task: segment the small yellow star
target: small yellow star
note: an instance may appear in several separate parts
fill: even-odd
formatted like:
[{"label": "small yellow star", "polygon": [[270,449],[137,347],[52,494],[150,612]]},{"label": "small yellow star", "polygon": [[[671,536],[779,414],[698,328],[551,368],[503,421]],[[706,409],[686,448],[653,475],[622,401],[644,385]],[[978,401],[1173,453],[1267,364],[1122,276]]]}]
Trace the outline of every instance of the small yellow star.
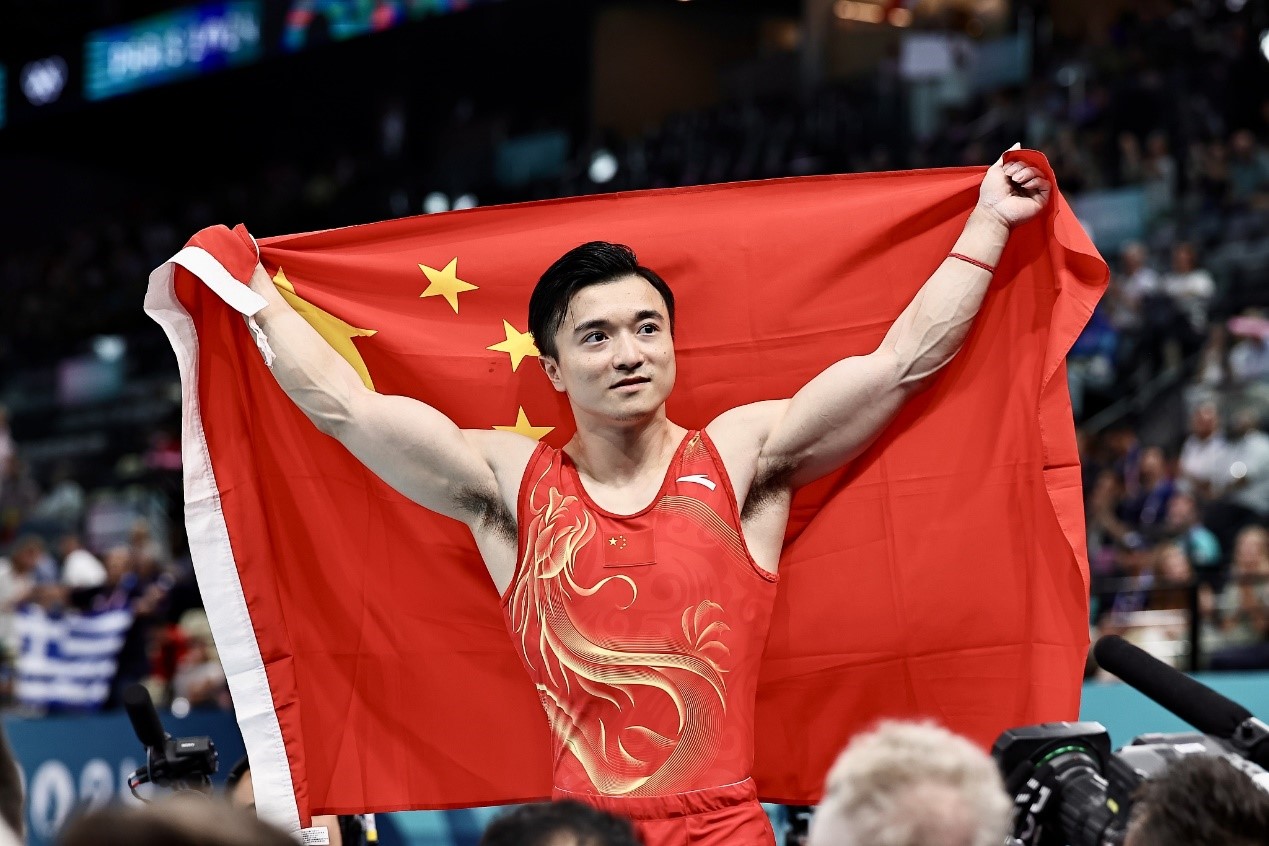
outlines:
[{"label": "small yellow star", "polygon": [[522,333],[515,329],[509,322],[504,319],[503,324],[506,340],[497,343],[486,348],[487,350],[505,352],[509,354],[513,371],[514,373],[525,356],[540,356],[539,352],[530,333]]},{"label": "small yellow star", "polygon": [[373,336],[377,330],[357,328],[309,303],[298,296],[293,285],[280,267],[272,280],[283,297],[356,371],[367,388],[374,391],[374,384],[363,359],[352,338]]},{"label": "small yellow star", "polygon": [[518,433],[537,441],[552,431],[555,427],[532,426],[529,422],[523,408],[519,406],[516,424],[512,426],[494,426],[494,430]]},{"label": "small yellow star", "polygon": [[419,264],[420,268],[430,281],[428,288],[419,296],[423,297],[443,296],[457,314],[459,310],[458,294],[478,289],[478,287],[459,279],[456,274],[457,258],[453,258],[442,271],[423,264]]}]

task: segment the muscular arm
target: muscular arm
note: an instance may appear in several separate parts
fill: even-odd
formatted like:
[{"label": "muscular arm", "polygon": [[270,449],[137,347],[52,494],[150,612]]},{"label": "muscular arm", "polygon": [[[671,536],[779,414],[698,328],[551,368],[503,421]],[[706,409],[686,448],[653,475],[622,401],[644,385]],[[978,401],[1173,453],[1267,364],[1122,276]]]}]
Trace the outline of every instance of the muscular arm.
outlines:
[{"label": "muscular arm", "polygon": [[[748,508],[774,491],[795,488],[838,468],[865,448],[894,416],[904,401],[950,361],[961,348],[992,279],[989,272],[963,260],[946,258],[892,325],[874,353],[839,360],[811,380],[790,399],[760,403],[729,411],[711,425],[711,433],[734,460],[728,462],[738,494]],[[1025,166],[998,162],[987,172],[978,203],[952,250],[993,266],[999,261],[1012,226],[1034,215],[1047,201],[1049,185],[1036,171]]]},{"label": "muscular arm", "polygon": [[403,396],[382,395],[367,389],[354,369],[279,294],[264,268],[257,265],[249,286],[269,304],[254,316],[276,357],[270,368],[279,384],[319,430],[339,440],[361,462],[400,493],[431,510],[475,525],[507,517],[495,469],[500,458],[533,449],[531,441],[509,433],[460,430],[449,418],[425,403]]}]

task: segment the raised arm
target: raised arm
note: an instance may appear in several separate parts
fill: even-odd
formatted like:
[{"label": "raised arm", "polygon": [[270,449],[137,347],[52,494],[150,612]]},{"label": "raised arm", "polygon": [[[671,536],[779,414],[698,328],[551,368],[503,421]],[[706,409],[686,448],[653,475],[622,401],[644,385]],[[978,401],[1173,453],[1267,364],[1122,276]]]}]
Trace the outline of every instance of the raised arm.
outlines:
[{"label": "raised arm", "polygon": [[[268,305],[254,316],[275,356],[270,368],[279,384],[318,429],[340,441],[361,462],[400,493],[431,510],[461,520],[476,529],[485,523],[496,529],[513,517],[505,503],[519,478],[509,467],[520,454],[526,461],[534,445],[529,439],[510,433],[460,430],[448,417],[426,404],[408,397],[378,394],[366,388],[357,372],[283,298],[262,266],[257,265],[249,283],[252,290],[264,297]],[[509,470],[503,480],[496,470],[502,466]]]},{"label": "raised arm", "polygon": [[736,478],[739,497],[742,490],[764,493],[770,487],[797,487],[840,467],[873,440],[906,400],[952,359],[963,343],[991,281],[991,272],[975,263],[994,267],[1002,253],[1011,228],[1035,216],[1048,201],[1051,186],[1038,170],[1022,164],[999,161],[987,170],[978,201],[952,251],[965,258],[946,258],[891,327],[874,353],[842,359],[818,374],[790,399],[753,404],[730,411],[711,425],[711,432],[721,430],[716,440],[742,444],[733,454],[740,459],[746,452],[757,461],[736,461],[736,466],[753,466],[752,488]]}]

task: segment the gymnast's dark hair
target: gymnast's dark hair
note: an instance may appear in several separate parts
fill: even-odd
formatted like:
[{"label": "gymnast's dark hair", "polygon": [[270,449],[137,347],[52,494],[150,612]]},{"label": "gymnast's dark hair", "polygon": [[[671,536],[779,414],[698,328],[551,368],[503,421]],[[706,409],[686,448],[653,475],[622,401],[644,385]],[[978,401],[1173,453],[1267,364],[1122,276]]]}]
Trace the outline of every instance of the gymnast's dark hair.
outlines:
[{"label": "gymnast's dark hair", "polygon": [[631,822],[627,819],[572,800],[555,801],[523,805],[502,813],[491,822],[484,832],[478,846],[546,846],[560,842],[561,835],[572,835],[571,843],[581,846],[641,846],[642,842],[637,835]]},{"label": "gymnast's dark hair", "polygon": [[589,286],[611,282],[626,276],[639,276],[647,281],[660,293],[666,304],[671,333],[674,327],[675,306],[673,294],[666,282],[652,270],[639,264],[634,251],[624,245],[600,241],[592,241],[571,249],[552,264],[542,275],[532,293],[529,305],[529,329],[540,352],[552,358],[558,357],[555,335],[562,324],[572,298],[579,291]]}]

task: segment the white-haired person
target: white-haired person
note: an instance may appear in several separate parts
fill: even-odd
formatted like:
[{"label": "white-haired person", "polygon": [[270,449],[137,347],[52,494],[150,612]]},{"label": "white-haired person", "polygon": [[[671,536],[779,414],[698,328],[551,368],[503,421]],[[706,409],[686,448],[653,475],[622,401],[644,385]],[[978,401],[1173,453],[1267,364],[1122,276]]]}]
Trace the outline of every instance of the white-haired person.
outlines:
[{"label": "white-haired person", "polygon": [[824,795],[811,820],[809,846],[1002,846],[1011,829],[1012,804],[993,758],[970,741],[931,722],[885,721],[871,731],[857,735],[841,753],[828,774]]}]

